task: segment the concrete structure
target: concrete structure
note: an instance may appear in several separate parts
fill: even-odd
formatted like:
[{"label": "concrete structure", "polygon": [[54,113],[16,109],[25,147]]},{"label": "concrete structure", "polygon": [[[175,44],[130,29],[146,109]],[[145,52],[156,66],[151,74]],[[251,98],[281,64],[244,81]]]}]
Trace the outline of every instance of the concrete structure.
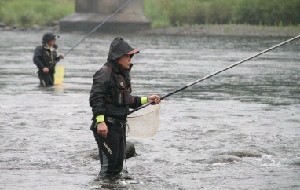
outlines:
[{"label": "concrete structure", "polygon": [[[122,5],[127,1],[121,0],[75,0],[75,13],[64,18],[60,22],[60,31],[65,32],[79,31],[86,32],[90,31],[94,28],[109,16]],[[150,27],[150,22],[146,18],[144,14],[144,5],[143,0],[134,0],[126,7],[109,21],[102,26],[98,31],[106,33],[128,33],[140,30],[149,29]]]}]

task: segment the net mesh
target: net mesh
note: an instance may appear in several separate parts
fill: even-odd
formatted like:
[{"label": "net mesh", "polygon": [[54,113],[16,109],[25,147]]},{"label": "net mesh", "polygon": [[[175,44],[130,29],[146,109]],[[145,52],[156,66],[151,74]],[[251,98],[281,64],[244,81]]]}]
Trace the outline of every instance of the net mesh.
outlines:
[{"label": "net mesh", "polygon": [[158,104],[156,105],[150,105],[145,108],[142,109],[133,113],[127,117],[128,125],[129,126],[128,135],[132,137],[147,138],[154,136],[159,126],[159,117],[160,105]]}]

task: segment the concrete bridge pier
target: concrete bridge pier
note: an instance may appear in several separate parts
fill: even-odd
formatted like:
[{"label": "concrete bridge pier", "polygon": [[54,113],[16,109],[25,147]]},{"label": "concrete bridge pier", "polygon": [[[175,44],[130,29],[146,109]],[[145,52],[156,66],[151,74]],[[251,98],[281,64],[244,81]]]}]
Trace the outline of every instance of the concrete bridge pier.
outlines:
[{"label": "concrete bridge pier", "polygon": [[[123,4],[127,1],[121,0],[75,0],[75,13],[64,18],[59,23],[60,27],[60,31],[65,32],[70,32],[77,31],[86,32],[90,31],[94,28],[109,16]],[[150,28],[150,22],[146,18],[144,14],[144,5],[143,0],[134,0],[126,7],[109,21],[102,26],[99,32],[108,33],[129,33]]]}]

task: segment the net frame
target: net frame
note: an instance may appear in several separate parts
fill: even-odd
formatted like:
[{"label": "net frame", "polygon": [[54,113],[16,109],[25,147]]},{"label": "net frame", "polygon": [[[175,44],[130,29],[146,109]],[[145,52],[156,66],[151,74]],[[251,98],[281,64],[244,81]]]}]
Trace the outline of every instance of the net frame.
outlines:
[{"label": "net frame", "polygon": [[148,138],[152,137],[156,134],[157,130],[159,127],[159,120],[160,104],[155,104],[157,105],[151,105],[144,109],[142,109],[127,116],[127,123],[128,127],[127,134],[129,137]]}]

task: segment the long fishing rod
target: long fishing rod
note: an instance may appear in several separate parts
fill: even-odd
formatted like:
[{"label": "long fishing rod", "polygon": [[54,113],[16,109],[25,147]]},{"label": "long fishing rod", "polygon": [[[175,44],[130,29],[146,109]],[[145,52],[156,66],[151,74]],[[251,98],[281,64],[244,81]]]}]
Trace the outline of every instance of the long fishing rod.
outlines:
[{"label": "long fishing rod", "polygon": [[65,56],[71,52],[73,50],[82,42],[92,34],[100,28],[107,22],[110,20],[122,10],[132,2],[134,0],[129,0],[117,9],[109,16],[98,25],[91,31],[87,34],[72,47],[65,53]]},{"label": "long fishing rod", "polygon": [[[300,38],[300,33],[298,36],[291,38],[285,41],[271,47],[260,52],[242,60],[229,66],[222,69],[206,76],[188,84],[169,93],[165,95],[160,98],[162,100],[172,95],[184,90],[189,87],[194,85],[198,83],[208,79],[219,74],[223,72],[239,65],[243,63],[259,56],[284,45]],[[131,110],[128,115],[132,114],[132,113],[144,108],[145,108],[151,104],[152,103],[148,103],[138,108]]]}]

